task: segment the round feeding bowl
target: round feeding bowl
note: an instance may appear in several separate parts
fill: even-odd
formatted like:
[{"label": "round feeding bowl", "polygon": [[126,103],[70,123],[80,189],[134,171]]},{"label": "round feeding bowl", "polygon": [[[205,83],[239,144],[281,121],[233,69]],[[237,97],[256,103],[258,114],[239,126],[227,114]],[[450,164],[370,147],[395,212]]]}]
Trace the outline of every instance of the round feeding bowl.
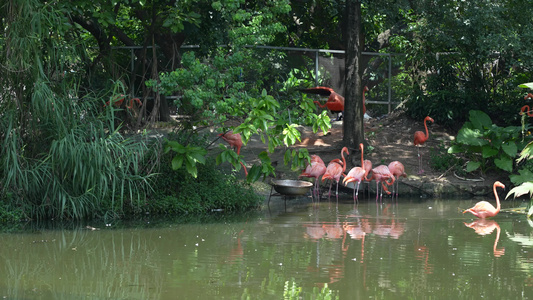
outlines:
[{"label": "round feeding bowl", "polygon": [[276,192],[283,195],[290,196],[294,196],[305,195],[313,185],[313,183],[305,181],[297,180],[272,180],[271,184]]}]

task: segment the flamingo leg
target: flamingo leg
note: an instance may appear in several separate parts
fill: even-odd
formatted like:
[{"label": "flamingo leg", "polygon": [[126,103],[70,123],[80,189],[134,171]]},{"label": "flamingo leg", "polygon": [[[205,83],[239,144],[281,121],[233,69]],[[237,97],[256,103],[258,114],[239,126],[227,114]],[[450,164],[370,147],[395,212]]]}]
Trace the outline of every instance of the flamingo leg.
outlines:
[{"label": "flamingo leg", "polygon": [[420,146],[417,146],[418,153],[419,165],[419,172],[417,173],[421,174],[425,172],[424,171],[422,168],[422,157],[421,157],[419,149],[420,149]]},{"label": "flamingo leg", "polygon": [[380,182],[376,181],[376,202],[378,200],[379,190],[379,183]]},{"label": "flamingo leg", "polygon": [[356,191],[354,190],[355,191],[354,202],[355,204],[355,202],[358,198],[358,193],[360,182],[357,182],[357,187]]}]

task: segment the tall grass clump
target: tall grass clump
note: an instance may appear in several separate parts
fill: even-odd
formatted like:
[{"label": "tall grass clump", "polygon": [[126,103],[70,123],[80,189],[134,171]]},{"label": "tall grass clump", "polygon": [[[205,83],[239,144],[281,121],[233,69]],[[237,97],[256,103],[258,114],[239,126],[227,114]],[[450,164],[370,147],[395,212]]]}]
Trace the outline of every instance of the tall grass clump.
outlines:
[{"label": "tall grass clump", "polygon": [[0,15],[9,26],[2,27],[0,38],[0,141],[0,200],[3,208],[19,212],[24,218],[39,219],[63,218],[78,219],[112,215],[119,216],[129,207],[138,210],[151,186],[148,181],[150,177],[144,156],[148,149],[148,143],[143,139],[132,139],[122,136],[114,127],[114,107],[104,105],[109,95],[96,95],[89,92],[80,93],[77,88],[83,76],[71,71],[85,52],[84,45],[68,45],[63,37],[72,34],[70,26],[62,12],[55,11],[56,7],[38,1],[25,0],[21,1],[10,1],[0,7]]}]

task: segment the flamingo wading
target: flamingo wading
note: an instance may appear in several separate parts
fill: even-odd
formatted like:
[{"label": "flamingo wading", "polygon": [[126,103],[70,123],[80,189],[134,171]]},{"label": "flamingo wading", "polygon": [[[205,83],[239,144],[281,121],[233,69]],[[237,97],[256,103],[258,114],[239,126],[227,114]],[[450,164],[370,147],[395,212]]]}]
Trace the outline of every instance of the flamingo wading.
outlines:
[{"label": "flamingo wading", "polygon": [[364,154],[364,147],[362,143],[360,143],[359,147],[361,151],[361,167],[355,167],[351,169],[344,179],[343,182],[345,185],[350,182],[357,182],[357,187],[355,188],[354,186],[354,195],[353,193],[354,203],[357,199],[358,195],[359,186],[365,175],[364,162],[363,156]]},{"label": "flamingo wading", "polygon": [[475,206],[464,211],[463,213],[469,212],[478,218],[483,219],[488,217],[492,217],[496,216],[499,212],[501,207],[499,197],[497,191],[497,187],[505,189],[505,185],[497,180],[493,185],[493,191],[496,201],[496,209],[493,205],[486,201],[481,201],[475,204]]},{"label": "flamingo wading", "polygon": [[338,159],[332,160],[328,165],[325,174],[321,177],[323,182],[326,178],[331,180],[328,197],[331,193],[331,189],[333,181],[337,182],[336,183],[336,195],[338,200],[338,186],[340,178],[346,169],[346,161],[344,155],[345,152],[349,156],[348,147],[342,147],[341,153],[342,161]]},{"label": "flamingo wading", "polygon": [[399,178],[402,177],[407,177],[404,166],[401,162],[397,161],[392,161],[388,166],[389,170],[395,178],[396,182],[396,187],[395,189],[393,184],[393,197],[395,192],[396,192],[396,196],[398,196],[399,186]]}]

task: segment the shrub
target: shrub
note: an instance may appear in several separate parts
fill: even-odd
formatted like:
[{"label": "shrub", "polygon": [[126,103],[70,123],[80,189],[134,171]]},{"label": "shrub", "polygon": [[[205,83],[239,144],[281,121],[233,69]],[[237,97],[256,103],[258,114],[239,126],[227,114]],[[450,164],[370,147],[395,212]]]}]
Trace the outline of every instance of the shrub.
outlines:
[{"label": "shrub", "polygon": [[162,215],[171,214],[199,214],[208,213],[214,210],[223,210],[227,212],[245,211],[255,207],[259,204],[262,199],[259,195],[256,195],[250,186],[237,180],[235,176],[226,174],[217,169],[213,158],[208,158],[204,165],[198,164],[198,175],[195,179],[184,169],[172,170],[170,162],[171,158],[170,155],[163,155],[162,160],[160,173],[154,177],[154,195],[148,199],[143,210],[152,214],[158,214]]}]

